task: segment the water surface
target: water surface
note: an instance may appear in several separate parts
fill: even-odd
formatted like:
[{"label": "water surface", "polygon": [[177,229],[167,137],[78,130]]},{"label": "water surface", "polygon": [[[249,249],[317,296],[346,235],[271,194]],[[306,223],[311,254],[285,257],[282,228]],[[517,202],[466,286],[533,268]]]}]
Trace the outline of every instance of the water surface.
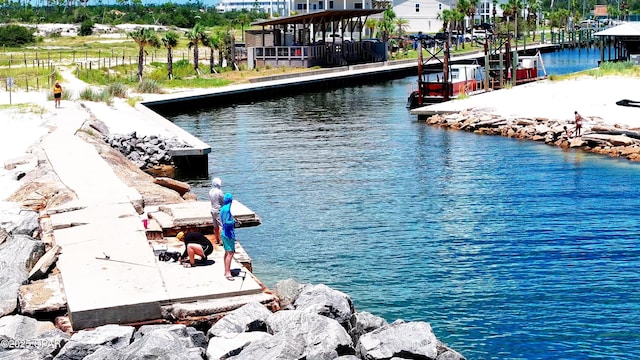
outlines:
[{"label": "water surface", "polygon": [[[637,164],[525,141],[445,130],[419,123],[405,108],[409,85],[416,79],[409,78],[381,83],[200,111],[172,117],[173,121],[211,145],[210,175],[223,178],[223,188],[262,216],[262,226],[237,231],[238,238],[252,257],[256,275],[270,287],[278,280],[292,278],[304,283],[323,283],[350,294],[359,311],[368,311],[392,321],[396,319],[430,321],[438,338],[471,359],[527,359],[640,358],[640,286],[637,211],[640,200],[635,194],[640,186],[640,168]],[[210,179],[188,179],[200,199],[206,199]]]}]

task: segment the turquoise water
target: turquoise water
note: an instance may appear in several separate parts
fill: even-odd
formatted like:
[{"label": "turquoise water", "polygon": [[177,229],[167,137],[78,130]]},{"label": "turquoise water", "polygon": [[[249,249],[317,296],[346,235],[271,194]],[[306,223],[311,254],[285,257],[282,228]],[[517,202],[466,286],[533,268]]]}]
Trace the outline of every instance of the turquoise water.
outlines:
[{"label": "turquoise water", "polygon": [[[172,117],[173,121],[213,146],[209,175],[223,178],[224,189],[262,216],[262,226],[236,231],[239,239],[252,257],[256,275],[269,286],[290,277],[302,282],[323,283],[350,294],[358,310],[371,312],[392,321],[398,318],[431,322],[437,337],[470,359],[604,359],[640,358],[640,285],[637,210],[640,206],[636,192],[640,185],[640,165],[526,141],[444,130],[419,123],[404,107],[410,78],[382,83],[207,110]],[[210,179],[189,179],[200,199],[206,199]]]}]

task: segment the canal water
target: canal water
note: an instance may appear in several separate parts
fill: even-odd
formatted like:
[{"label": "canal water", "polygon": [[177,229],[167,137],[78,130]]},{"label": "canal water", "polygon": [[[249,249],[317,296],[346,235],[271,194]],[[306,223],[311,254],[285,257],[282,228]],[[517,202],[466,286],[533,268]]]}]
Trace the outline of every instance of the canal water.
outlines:
[{"label": "canal water", "polygon": [[[337,89],[220,108],[202,110],[170,117],[175,123],[211,145],[210,176],[222,177],[224,189],[262,216],[263,225],[237,231],[238,239],[251,255],[256,275],[270,287],[279,279],[293,278],[303,283],[324,284],[350,294],[358,311],[367,311],[391,321],[398,319],[430,322],[438,338],[470,359],[584,359],[640,358],[640,259],[638,210],[640,206],[640,164],[561,149],[534,142],[445,130],[421,123],[404,108],[413,77],[369,85]],[[200,199],[205,199],[211,179],[187,179]],[[570,56],[545,59],[548,69],[554,62],[572,68]],[[594,67],[599,54],[594,50],[594,62],[581,67]],[[567,108],[567,117],[571,117],[575,104]]]}]

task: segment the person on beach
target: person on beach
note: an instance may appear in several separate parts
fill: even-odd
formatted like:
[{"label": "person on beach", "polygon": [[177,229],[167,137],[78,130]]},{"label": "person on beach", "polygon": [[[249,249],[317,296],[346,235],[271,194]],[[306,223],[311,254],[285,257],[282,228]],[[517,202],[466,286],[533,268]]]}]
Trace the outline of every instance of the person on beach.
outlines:
[{"label": "person on beach", "polygon": [[565,133],[568,139],[570,139],[572,134],[570,129],[565,125],[566,126],[563,126],[564,131],[565,129]]},{"label": "person on beach", "polygon": [[211,213],[213,221],[213,228],[215,241],[217,245],[221,245],[221,236],[220,234],[221,230],[220,209],[223,205],[224,195],[223,191],[221,189],[222,184],[222,180],[216,177],[212,181],[212,187],[208,194],[211,205]]},{"label": "person on beach", "polygon": [[63,90],[62,89],[62,88],[58,81],[57,80],[53,88],[54,103],[56,108],[59,108]]},{"label": "person on beach", "polygon": [[581,136],[581,130],[583,121],[583,117],[576,111],[574,112],[575,118],[575,128],[574,135],[577,136]]},{"label": "person on beach", "polygon": [[180,263],[187,267],[193,267],[196,265],[195,260],[195,255],[200,256],[200,262],[203,263],[207,260],[207,256],[213,252],[213,246],[209,240],[200,232],[189,232],[186,234],[183,232],[179,232],[176,236],[177,239],[185,244],[185,250],[180,259]]},{"label": "person on beach", "polygon": [[227,280],[232,281],[234,280],[230,270],[231,261],[235,252],[235,227],[237,222],[231,213],[231,206],[233,199],[231,193],[224,193],[223,205],[220,209],[220,218],[222,225],[222,232],[221,236],[223,245],[225,251],[224,258],[224,275]]}]

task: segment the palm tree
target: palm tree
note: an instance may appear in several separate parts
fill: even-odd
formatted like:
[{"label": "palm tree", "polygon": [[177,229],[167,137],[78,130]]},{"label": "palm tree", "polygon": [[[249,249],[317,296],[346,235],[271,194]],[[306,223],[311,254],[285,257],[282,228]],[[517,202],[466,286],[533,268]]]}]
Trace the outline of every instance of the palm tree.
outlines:
[{"label": "palm tree", "polygon": [[137,74],[139,82],[142,82],[144,60],[144,56],[146,52],[145,47],[149,46],[156,47],[156,48],[160,47],[160,41],[156,33],[152,30],[148,28],[141,28],[130,32],[129,31],[127,35],[134,40],[139,47],[138,60],[138,70]]},{"label": "palm tree", "polygon": [[529,24],[530,30],[533,24],[533,35],[532,39],[535,41],[537,29],[537,21],[538,13],[541,8],[540,0],[527,0],[527,9],[528,13],[527,20]]},{"label": "palm tree", "polygon": [[164,46],[167,50],[167,63],[168,77],[171,81],[173,78],[173,56],[172,51],[177,45],[179,36],[176,32],[172,31],[168,31],[161,40]]},{"label": "palm tree", "polygon": [[409,21],[406,19],[399,18],[395,18],[394,20],[394,24],[396,28],[396,34],[400,37],[404,36],[406,34],[406,30],[409,25]]},{"label": "palm tree", "polygon": [[380,25],[380,27],[383,33],[382,41],[387,42],[391,33],[392,35],[394,28],[394,20],[396,16],[395,12],[390,8],[389,8],[383,12],[383,19]]},{"label": "palm tree", "polygon": [[194,71],[198,74],[200,74],[200,71],[198,67],[198,58],[199,52],[198,48],[201,43],[207,39],[207,36],[204,31],[204,27],[201,24],[197,23],[192,29],[186,32],[186,36],[189,41],[188,46],[188,50],[193,48],[194,58]]},{"label": "palm tree", "polygon": [[[209,36],[207,45],[210,49],[210,73],[217,73],[214,66],[215,62],[214,55],[216,49],[220,49],[223,43],[223,39],[220,30],[213,32],[213,34]],[[219,55],[219,59],[221,60],[221,55]]]},{"label": "palm tree", "polygon": [[377,19],[369,18],[365,21],[365,28],[369,30],[369,37],[373,38],[375,29],[378,27],[379,23],[379,22]]},{"label": "palm tree", "polygon": [[[459,0],[456,6],[456,11],[463,15],[461,21],[464,21],[464,17],[473,15],[475,13],[475,9],[472,4],[470,0]],[[462,42],[462,47],[464,50],[464,37],[463,35]],[[462,25],[463,28],[461,33],[464,34],[466,31]],[[462,27],[458,24],[458,31]]]}]

